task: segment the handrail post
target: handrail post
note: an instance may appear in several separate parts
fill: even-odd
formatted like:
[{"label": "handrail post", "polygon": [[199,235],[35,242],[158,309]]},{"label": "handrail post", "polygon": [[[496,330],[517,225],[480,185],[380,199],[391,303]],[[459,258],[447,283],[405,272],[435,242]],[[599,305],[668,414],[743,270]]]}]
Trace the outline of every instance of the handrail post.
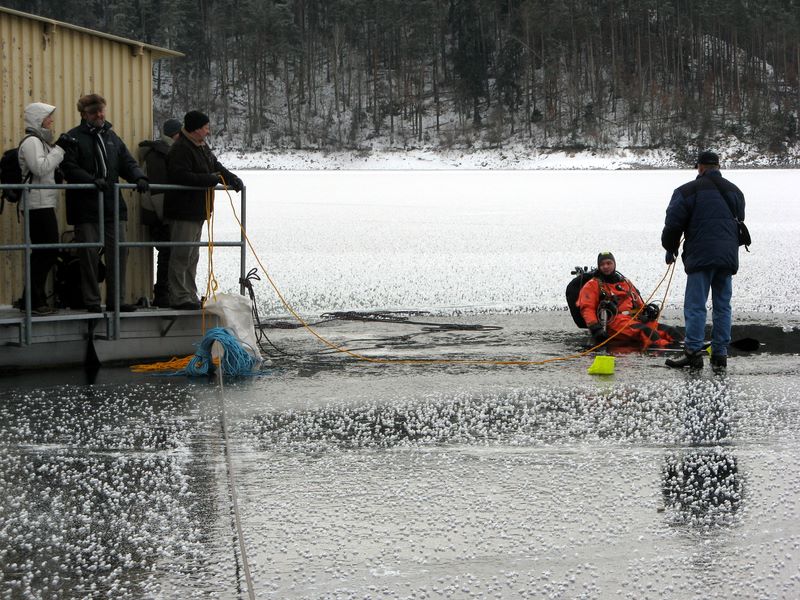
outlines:
[{"label": "handrail post", "polygon": [[247,247],[246,242],[246,187],[243,188],[240,194],[240,210],[241,218],[240,241],[241,245],[240,252],[240,295],[245,295],[246,260]]},{"label": "handrail post", "polygon": [[120,328],[120,293],[121,289],[120,276],[120,230],[119,197],[120,191],[119,184],[114,183],[113,212],[114,218],[113,222],[114,244],[113,252],[114,278],[114,287],[113,291],[114,301],[113,326],[114,330],[113,339],[118,341]]},{"label": "handrail post", "polygon": [[24,342],[27,347],[32,344],[32,308],[31,275],[32,249],[30,233],[29,208],[29,190],[22,189],[24,242],[25,248],[24,254],[25,284],[23,292],[23,296],[25,313],[25,325]]},{"label": "handrail post", "polygon": [[105,219],[104,210],[105,194],[102,190],[98,190],[98,217],[99,241],[104,247],[105,233]]}]

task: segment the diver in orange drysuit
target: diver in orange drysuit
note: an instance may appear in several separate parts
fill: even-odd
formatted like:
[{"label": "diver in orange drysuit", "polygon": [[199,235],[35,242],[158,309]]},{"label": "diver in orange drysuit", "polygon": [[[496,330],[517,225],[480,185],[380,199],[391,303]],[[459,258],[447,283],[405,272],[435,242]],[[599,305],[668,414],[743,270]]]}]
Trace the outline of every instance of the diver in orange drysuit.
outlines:
[{"label": "diver in orange drysuit", "polygon": [[[665,347],[683,338],[674,328],[660,325],[657,321],[659,309],[655,304],[645,306],[640,294],[634,285],[620,273],[616,271],[616,264],[613,254],[609,252],[601,252],[597,258],[597,274],[581,288],[577,304],[596,345],[613,336],[612,344],[635,345],[647,348],[651,346]],[[607,321],[604,329],[602,321],[604,314]]]}]

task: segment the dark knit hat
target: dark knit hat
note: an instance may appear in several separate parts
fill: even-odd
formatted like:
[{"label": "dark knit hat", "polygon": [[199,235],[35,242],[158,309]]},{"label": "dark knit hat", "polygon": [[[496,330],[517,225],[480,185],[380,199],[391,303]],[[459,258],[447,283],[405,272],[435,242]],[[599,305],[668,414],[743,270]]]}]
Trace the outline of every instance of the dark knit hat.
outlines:
[{"label": "dark knit hat", "polygon": [[182,126],[181,122],[178,120],[173,118],[169,118],[163,123],[162,130],[163,135],[169,137],[173,136],[179,132]]},{"label": "dark knit hat", "polygon": [[700,153],[695,164],[696,169],[699,165],[710,165],[719,166],[719,157],[716,153],[709,151],[705,151]]},{"label": "dark knit hat", "polygon": [[612,253],[608,251],[603,251],[605,252],[600,252],[597,257],[597,264],[599,268],[600,263],[604,260],[610,259],[616,263],[615,257]]},{"label": "dark knit hat", "polygon": [[188,133],[201,128],[208,123],[210,120],[208,116],[201,112],[196,110],[193,110],[186,113],[184,117],[184,127]]}]

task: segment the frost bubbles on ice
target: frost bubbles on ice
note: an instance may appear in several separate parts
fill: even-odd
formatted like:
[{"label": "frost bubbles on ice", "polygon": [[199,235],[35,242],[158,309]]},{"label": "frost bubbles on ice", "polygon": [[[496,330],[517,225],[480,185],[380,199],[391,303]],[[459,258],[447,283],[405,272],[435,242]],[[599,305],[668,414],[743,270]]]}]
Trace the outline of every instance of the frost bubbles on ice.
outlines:
[{"label": "frost bubbles on ice", "polygon": [[145,385],[101,389],[53,388],[37,390],[24,396],[7,398],[0,406],[0,496],[3,500],[0,516],[0,563],[3,567],[0,591],[22,597],[92,597],[135,598],[147,596],[146,589],[157,595],[161,585],[153,574],[170,564],[175,571],[186,573],[191,563],[204,557],[198,521],[197,481],[190,478],[190,458],[187,451],[192,442],[194,424],[181,417],[188,398],[185,392]]},{"label": "frost bubbles on ice", "polygon": [[625,440],[629,441],[715,443],[730,436],[732,401],[724,385],[714,381],[703,381],[685,388],[665,388],[663,382],[616,386],[609,389],[557,387],[528,388],[499,393],[462,392],[355,405],[346,403],[312,409],[265,413],[254,417],[249,432],[262,447],[285,447],[312,448],[320,444],[351,448],[386,448],[408,445],[499,443],[511,445],[534,445],[559,440]]},{"label": "frost bubbles on ice", "polygon": [[[797,411],[773,418],[797,391],[796,387],[755,398],[754,390],[726,378],[679,376],[677,380],[578,386],[530,386],[513,390],[436,392],[398,398],[391,402],[340,400],[321,407],[265,412],[243,420],[238,431],[263,457],[261,464],[249,463],[254,485],[271,489],[265,501],[247,509],[249,543],[256,553],[258,585],[275,596],[302,597],[353,597],[606,597],[623,588],[632,597],[727,597],[745,581],[756,595],[770,592],[775,581],[749,579],[752,561],[759,551],[737,532],[748,509],[770,519],[747,489],[754,461],[764,455],[746,449],[748,442],[766,435],[789,437],[798,425]],[[769,542],[775,550],[796,558],[797,545],[790,537]],[[711,539],[724,535],[732,549],[719,550]],[[715,580],[718,562],[727,565],[722,581]],[[779,575],[786,582],[788,565]]]},{"label": "frost bubbles on ice", "polygon": [[[402,372],[364,387],[373,393],[355,398],[334,388],[348,375],[326,371],[317,383],[329,399],[326,405],[303,402],[301,378],[264,378],[228,388],[232,446],[245,538],[258,597],[305,598],[588,597],[622,596],[726,598],[741,587],[752,596],[768,596],[781,586],[790,586],[800,545],[792,524],[797,522],[800,480],[782,461],[797,455],[798,389],[792,378],[753,379],[689,374],[563,384],[525,373],[517,385],[489,385],[478,389],[456,377],[428,378],[422,386],[404,386]],[[0,491],[4,498],[0,528],[1,594],[13,597],[234,597],[243,582],[237,577],[217,405],[188,383],[100,388],[59,388],[6,397],[0,408]],[[291,402],[276,396],[297,393]]]}]

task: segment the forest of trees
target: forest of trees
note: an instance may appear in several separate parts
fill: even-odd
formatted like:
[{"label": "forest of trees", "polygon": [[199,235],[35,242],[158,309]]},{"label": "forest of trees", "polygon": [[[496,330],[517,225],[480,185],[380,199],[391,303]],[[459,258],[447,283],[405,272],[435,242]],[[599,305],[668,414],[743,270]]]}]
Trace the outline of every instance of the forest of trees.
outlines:
[{"label": "forest of trees", "polygon": [[212,114],[218,133],[249,148],[358,148],[375,138],[395,146],[500,146],[513,140],[544,148],[699,147],[723,138],[735,138],[777,155],[797,142],[800,99],[800,0],[559,0],[75,0],[23,0],[6,6],[182,51],[186,58],[158,61],[154,73],[157,117],[176,115],[195,107]]}]

